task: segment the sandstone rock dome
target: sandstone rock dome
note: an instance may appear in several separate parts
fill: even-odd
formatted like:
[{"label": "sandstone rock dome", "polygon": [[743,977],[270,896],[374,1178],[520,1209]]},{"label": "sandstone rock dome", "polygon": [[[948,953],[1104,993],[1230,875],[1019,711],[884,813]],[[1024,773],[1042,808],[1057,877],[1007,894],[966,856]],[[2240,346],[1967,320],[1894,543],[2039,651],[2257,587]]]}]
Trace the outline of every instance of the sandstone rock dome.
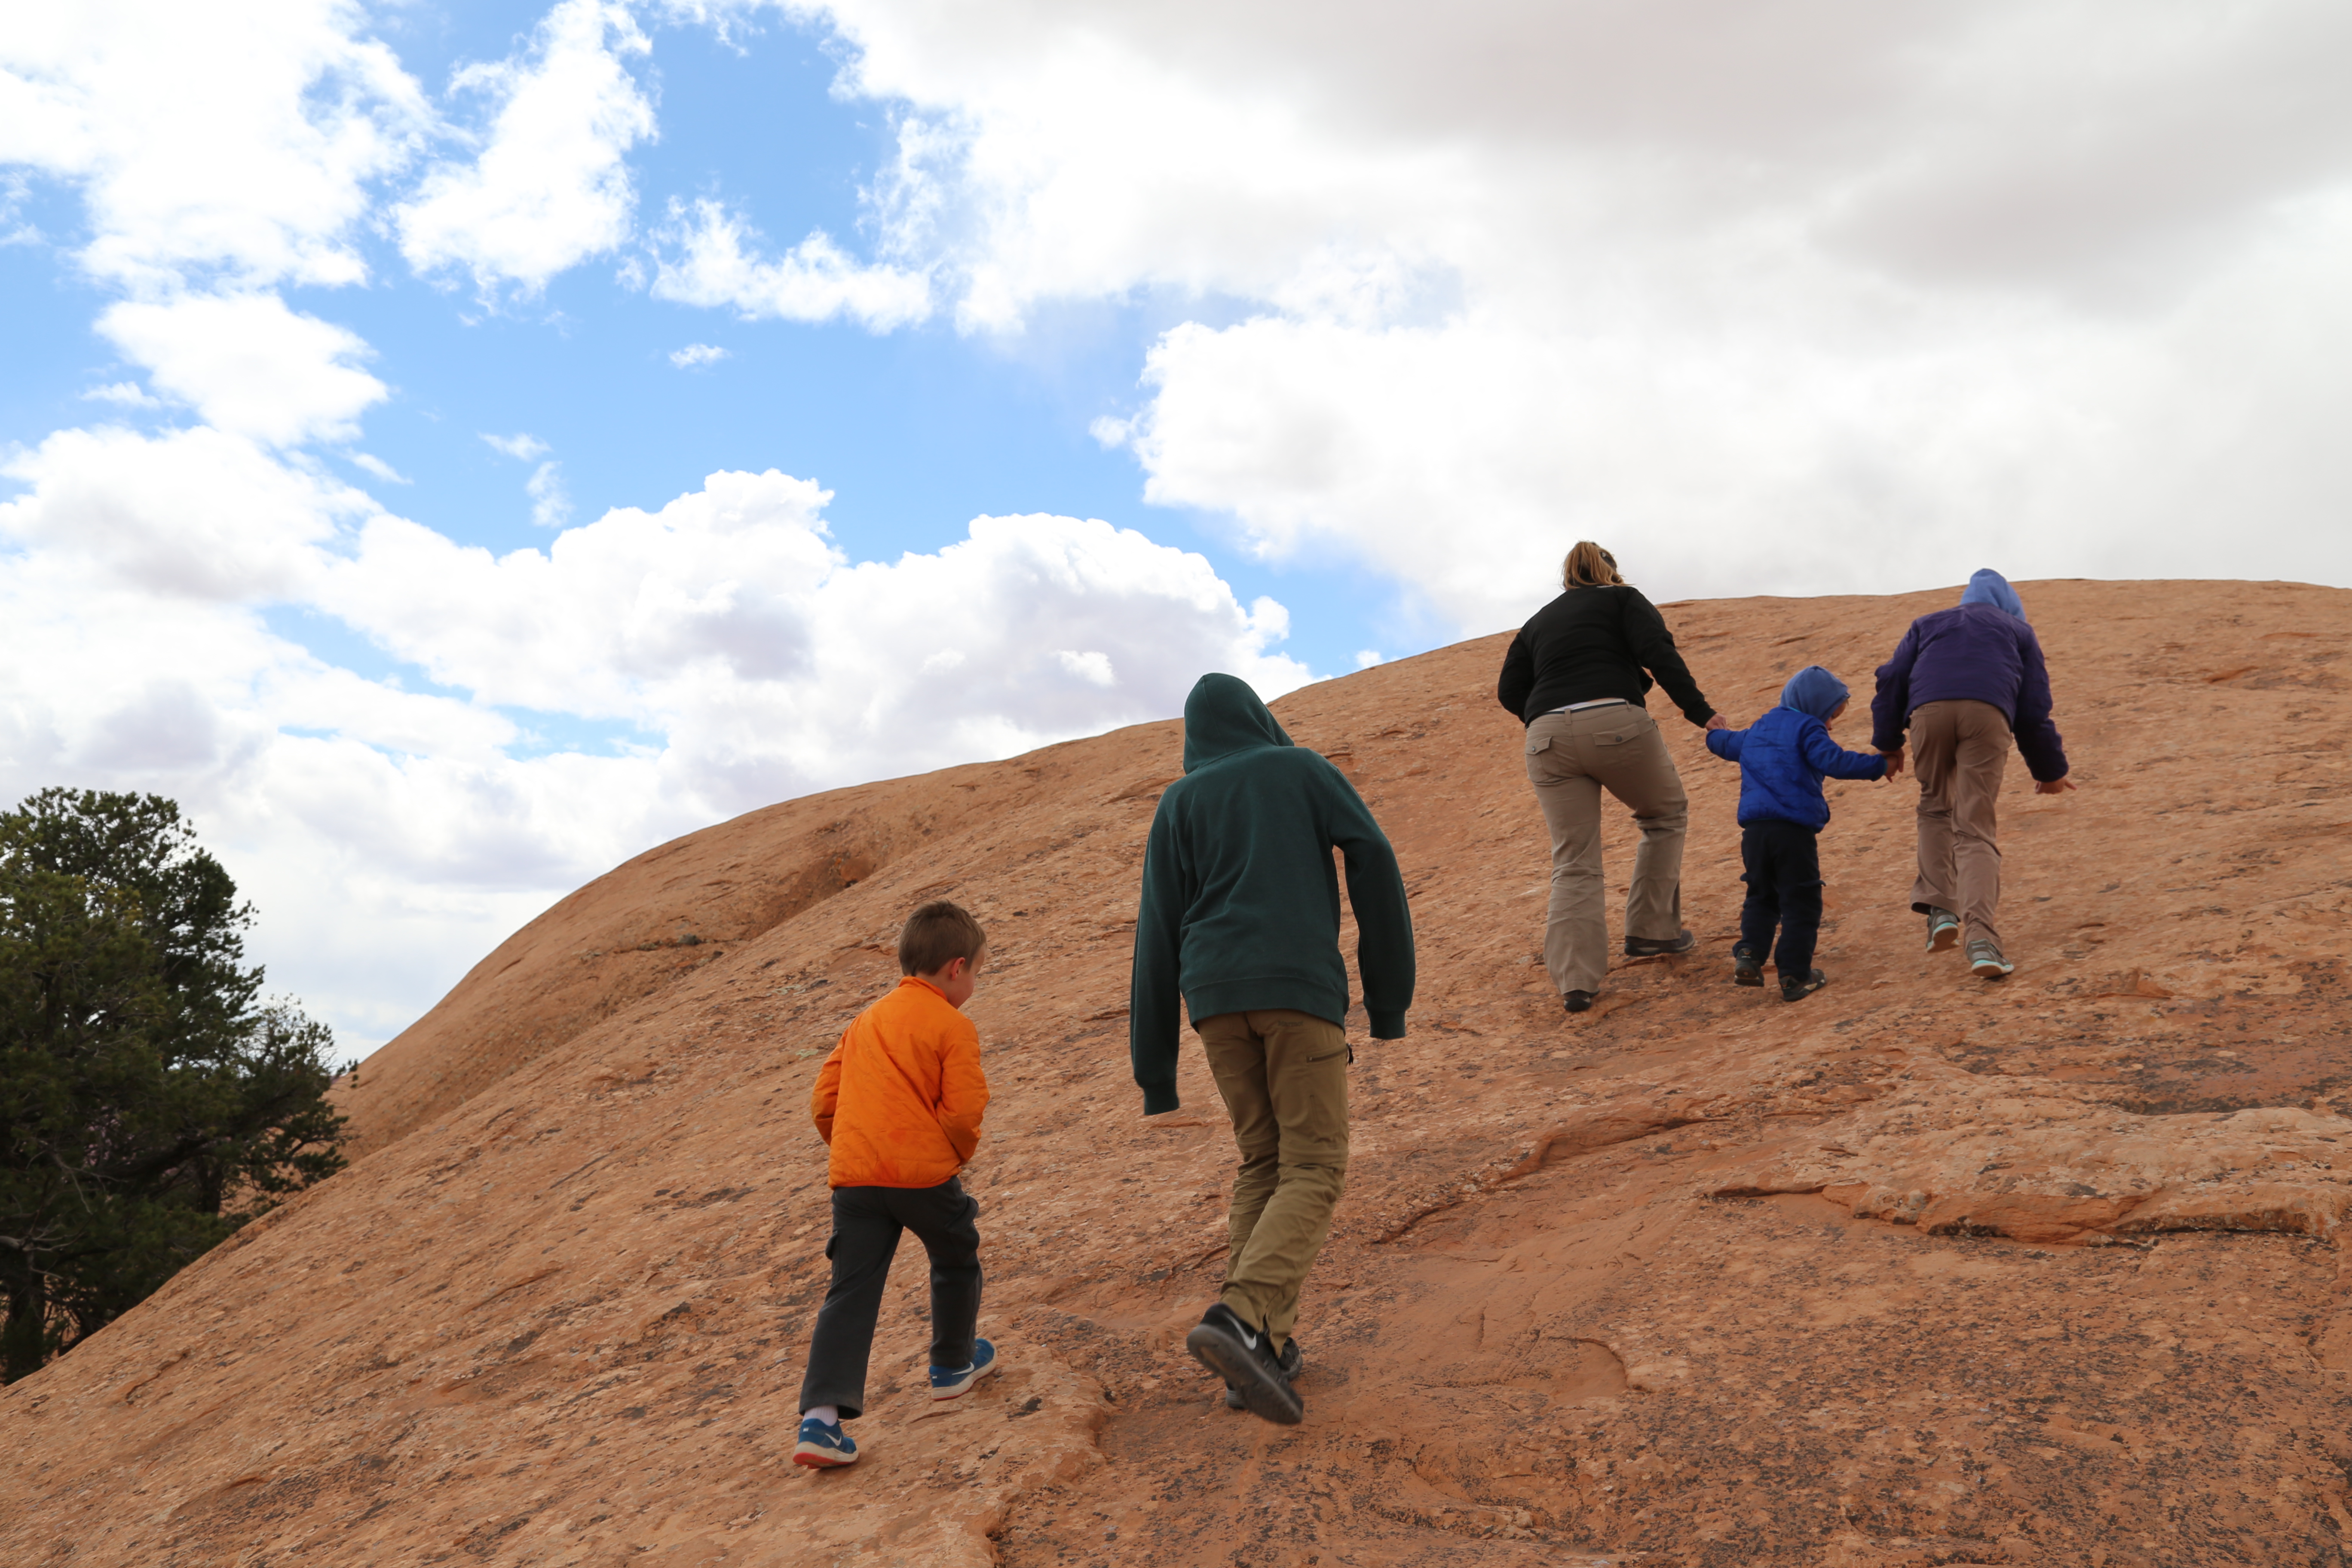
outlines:
[{"label": "sandstone rock dome", "polygon": [[[1124,1058],[1125,974],[1142,833],[1181,747],[1173,722],[777,805],[662,846],[577,891],[504,943],[343,1091],[364,1159],[210,1255],[71,1356],[0,1393],[0,1560],[12,1564],[770,1563],[2273,1564],[2347,1562],[2352,1329],[2337,1244],[2352,1198],[2352,1006],[2345,994],[2352,839],[2345,795],[2352,593],[2280,583],[2023,584],[2051,660],[2081,794],[2038,798],[2013,764],[2002,812],[2013,979],[1988,985],[1923,952],[1909,910],[1911,784],[1833,785],[1824,993],[1795,1007],[1726,980],[1738,893],[1734,773],[1669,722],[1695,806],[1684,903],[1698,954],[1622,963],[1593,1013],[1566,1018],[1537,963],[1546,850],[1511,720],[1490,696],[1504,638],[1481,639],[1304,689],[1275,705],[1294,735],[1347,769],[1395,839],[1413,897],[1423,976],[1408,1040],[1359,1044],[1352,1185],[1304,1306],[1307,1424],[1279,1430],[1226,1412],[1180,1342],[1218,1279],[1229,1142],[1204,1069],[1187,1060],[1181,1112],[1144,1123]],[[964,901],[991,929],[996,957],[974,1005],[997,1096],[970,1181],[983,1204],[988,1331],[1008,1370],[953,1407],[921,1398],[923,1275],[909,1242],[886,1307],[860,1466],[827,1474],[788,1465],[803,1351],[824,1279],[824,1163],[803,1110],[812,1074],[846,1018],[896,976],[890,942],[908,907],[931,895]],[[1802,662],[1826,662],[1855,684],[1941,593],[1683,604],[1667,610],[1703,687],[1741,722]],[[1609,869],[1621,889],[1631,833],[1617,817]]]}]

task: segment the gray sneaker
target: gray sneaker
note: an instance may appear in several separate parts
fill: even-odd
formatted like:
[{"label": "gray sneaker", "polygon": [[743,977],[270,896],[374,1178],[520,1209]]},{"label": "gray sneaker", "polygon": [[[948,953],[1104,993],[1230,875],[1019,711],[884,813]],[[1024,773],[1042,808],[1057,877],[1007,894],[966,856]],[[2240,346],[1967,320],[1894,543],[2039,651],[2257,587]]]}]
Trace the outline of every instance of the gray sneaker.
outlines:
[{"label": "gray sneaker", "polygon": [[1958,944],[1961,928],[1958,917],[1950,911],[1938,908],[1931,908],[1927,914],[1927,951],[1931,953],[1949,951]]},{"label": "gray sneaker", "polygon": [[1996,943],[1987,938],[1968,942],[1967,953],[1971,969],[1977,977],[1987,980],[2000,980],[2013,972],[2014,965],[2006,960]]}]

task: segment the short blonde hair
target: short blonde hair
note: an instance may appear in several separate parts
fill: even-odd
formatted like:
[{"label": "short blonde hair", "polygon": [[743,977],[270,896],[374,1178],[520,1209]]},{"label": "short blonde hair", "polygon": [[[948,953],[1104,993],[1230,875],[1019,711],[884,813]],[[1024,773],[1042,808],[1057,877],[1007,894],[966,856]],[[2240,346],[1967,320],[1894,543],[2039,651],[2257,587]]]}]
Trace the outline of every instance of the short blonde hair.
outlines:
[{"label": "short blonde hair", "polygon": [[1564,560],[1562,573],[1563,588],[1623,584],[1624,579],[1619,574],[1613,555],[1595,542],[1585,541],[1576,543]]}]

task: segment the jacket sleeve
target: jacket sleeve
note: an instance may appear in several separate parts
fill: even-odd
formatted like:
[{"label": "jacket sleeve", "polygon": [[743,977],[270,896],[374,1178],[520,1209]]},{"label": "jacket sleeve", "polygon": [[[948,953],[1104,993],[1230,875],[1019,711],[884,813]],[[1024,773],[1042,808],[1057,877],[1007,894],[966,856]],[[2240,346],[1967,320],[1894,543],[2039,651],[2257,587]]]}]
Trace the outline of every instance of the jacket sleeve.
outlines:
[{"label": "jacket sleeve", "polygon": [[1916,620],[1906,631],[1888,661],[1875,671],[1876,685],[1872,705],[1874,747],[1889,752],[1904,743],[1910,709],[1908,696],[1911,675],[1920,648]]},{"label": "jacket sleeve", "polygon": [[1621,606],[1621,628],[1636,662],[1649,671],[1692,724],[1703,726],[1716,711],[1696,686],[1659,611],[1637,589],[1624,588]]},{"label": "jacket sleeve", "polygon": [[1737,763],[1740,759],[1748,731],[1716,730],[1704,732],[1704,741],[1708,750],[1718,758]]},{"label": "jacket sleeve", "polygon": [[2062,739],[2052,720],[2053,698],[2042,651],[2031,627],[2021,626],[2021,674],[2013,731],[2020,752],[2034,781],[2047,783],[2064,777],[2070,770]]},{"label": "jacket sleeve", "polygon": [[1394,849],[1354,788],[1335,767],[1324,767],[1331,802],[1332,841],[1343,854],[1349,902],[1359,926],[1358,965],[1371,1036],[1377,1039],[1402,1039],[1416,983],[1415,951],[1407,896]]},{"label": "jacket sleeve", "polygon": [[1130,1055],[1134,1079],[1143,1093],[1145,1115],[1179,1109],[1176,1078],[1181,1018],[1180,937],[1188,899],[1169,795],[1163,794],[1147,840],[1139,904],[1130,987]]},{"label": "jacket sleeve", "polygon": [[980,1057],[976,1029],[966,1019],[954,1028],[943,1043],[940,1099],[936,1112],[939,1124],[961,1163],[970,1163],[978,1143],[982,1119],[990,1096]]},{"label": "jacket sleeve", "polygon": [[1515,637],[1507,652],[1497,684],[1497,699],[1503,707],[1525,722],[1525,708],[1534,686],[1534,669],[1532,655],[1524,629]]},{"label": "jacket sleeve", "polygon": [[828,1145],[832,1142],[833,1128],[836,1110],[843,1057],[847,1038],[845,1031],[843,1038],[821,1065],[810,1099],[810,1113],[820,1135]]},{"label": "jacket sleeve", "polygon": [[1848,752],[1838,745],[1825,726],[1817,721],[1805,725],[1801,742],[1806,762],[1820,774],[1843,780],[1868,780],[1885,777],[1889,760],[1882,755]]}]

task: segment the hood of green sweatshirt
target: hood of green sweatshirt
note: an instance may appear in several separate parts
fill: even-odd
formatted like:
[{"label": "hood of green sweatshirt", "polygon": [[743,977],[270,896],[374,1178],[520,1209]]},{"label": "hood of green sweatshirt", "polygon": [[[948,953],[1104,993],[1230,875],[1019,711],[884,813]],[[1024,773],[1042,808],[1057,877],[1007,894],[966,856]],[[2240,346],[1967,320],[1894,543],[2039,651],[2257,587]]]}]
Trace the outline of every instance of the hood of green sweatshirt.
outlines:
[{"label": "hood of green sweatshirt", "polygon": [[1188,773],[1203,765],[1236,752],[1255,748],[1292,746],[1294,742],[1249,685],[1230,674],[1213,673],[1201,677],[1188,697],[1184,711],[1183,768]]}]

